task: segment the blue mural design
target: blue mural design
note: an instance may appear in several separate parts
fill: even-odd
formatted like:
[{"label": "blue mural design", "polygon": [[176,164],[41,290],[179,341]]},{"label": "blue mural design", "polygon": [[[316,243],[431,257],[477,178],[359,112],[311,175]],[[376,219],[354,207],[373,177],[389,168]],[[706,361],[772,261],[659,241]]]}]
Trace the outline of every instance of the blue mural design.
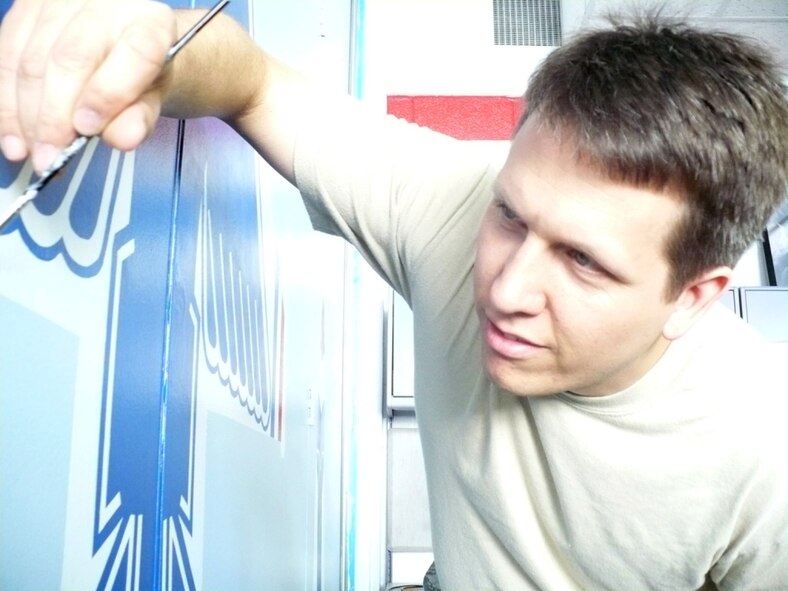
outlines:
[{"label": "blue mural design", "polygon": [[[242,139],[219,120],[188,121],[184,125],[178,170],[177,214],[173,221],[175,233],[170,297],[168,382],[166,387],[164,480],[160,483],[162,496],[162,589],[195,588],[188,542],[193,533],[194,519],[195,418],[198,393],[204,390],[218,391],[240,406],[256,426],[272,437],[277,437],[276,401],[273,395],[273,353],[266,345],[274,338],[263,298],[266,290],[262,278],[262,232],[256,182],[257,156]],[[229,5],[229,13],[241,23],[248,23],[247,5],[241,1]],[[215,384],[198,384],[199,367],[207,368]]]},{"label": "blue mural design", "polygon": [[[3,230],[3,235],[18,231],[30,251],[41,260],[51,260],[61,255],[71,271],[82,277],[94,276],[102,267],[111,236],[113,213],[123,172],[128,169],[127,156],[108,148],[93,139],[81,154],[60,174]],[[31,166],[14,165],[7,168],[1,173],[3,186],[8,187],[12,182],[29,181],[32,177]]]},{"label": "blue mural design", "polygon": [[[116,340],[115,355],[126,369],[108,377],[105,392],[102,431],[112,430],[99,461],[94,543],[98,546],[112,541],[112,549],[99,588],[196,589],[190,550],[194,524],[195,417],[197,404],[198,345],[201,341],[204,359],[229,393],[244,405],[266,431],[274,427],[270,408],[269,389],[260,387],[268,371],[251,360],[262,359],[259,332],[239,318],[262,319],[258,223],[254,155],[238,136],[215,120],[183,123],[178,130],[177,161],[163,167],[162,155],[177,151],[150,144],[138,151],[129,241],[118,240],[113,261],[113,285],[119,289],[116,311],[109,323],[110,342]],[[241,22],[248,21],[244,3],[232,3],[232,15]],[[152,274],[151,266],[154,260],[173,261],[171,268]],[[157,405],[139,404],[139,393],[158,394]],[[108,348],[105,368],[119,367]],[[220,306],[212,295],[222,293]],[[175,171],[171,180],[162,171]],[[216,259],[214,247],[222,253]]]},{"label": "blue mural design", "polygon": [[[265,345],[275,339],[276,318],[268,319],[270,306],[276,302],[277,293],[268,294],[274,302],[263,301],[267,293],[263,279],[262,222],[254,181],[256,156],[238,136],[224,124],[215,120],[187,122],[184,146],[184,162],[181,186],[180,223],[196,229],[195,242],[179,243],[178,261],[199,261],[178,272],[179,284],[188,294],[194,294],[193,307],[195,316],[199,319],[200,354],[205,365],[237,404],[256,425],[271,436],[277,437],[278,429],[273,378],[275,361],[272,348]],[[173,326],[183,326],[183,322],[174,322]]]},{"label": "blue mural design", "polygon": [[[218,404],[240,411],[249,425],[275,439],[281,438],[280,407],[275,376],[278,360],[271,345],[277,338],[278,315],[276,286],[267,285],[263,262],[262,223],[256,184],[257,155],[221,121],[209,120],[182,122],[162,121],[153,137],[134,153],[122,154],[95,140],[3,231],[1,238],[17,236],[36,260],[51,264],[61,260],[75,277],[105,284],[104,301],[96,303],[96,311],[107,310],[103,357],[80,358],[78,363],[101,375],[100,409],[95,435],[98,441],[94,461],[95,483],[89,557],[80,557],[80,564],[91,564],[97,590],[198,589],[193,553],[202,542],[195,539],[195,487],[204,485],[196,480],[195,446],[198,402],[202,391],[221,392]],[[0,187],[22,187],[32,176],[31,166],[1,162]],[[248,23],[248,4],[237,0],[229,5],[229,12],[242,23]],[[0,1],[0,15],[7,10],[11,2]],[[200,384],[198,374],[208,377],[207,384]]]},{"label": "blue mural design", "polygon": [[129,225],[116,235],[112,251],[107,328],[107,346],[103,363],[104,371],[94,520],[93,551],[97,554],[106,544],[111,548],[98,585],[99,589],[159,589],[159,502],[161,443],[163,394],[162,389],[162,361],[165,357],[171,220],[173,215],[177,137],[177,125],[169,122],[160,127],[154,141],[147,143],[135,153],[135,172]]}]

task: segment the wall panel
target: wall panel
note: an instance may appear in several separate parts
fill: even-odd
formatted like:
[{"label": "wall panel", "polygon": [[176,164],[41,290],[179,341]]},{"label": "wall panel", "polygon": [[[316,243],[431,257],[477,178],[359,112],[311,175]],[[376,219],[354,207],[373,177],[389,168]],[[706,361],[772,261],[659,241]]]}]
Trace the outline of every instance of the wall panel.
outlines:
[{"label": "wall panel", "polygon": [[[333,514],[338,511],[338,475],[337,455],[324,455],[330,435],[324,399],[341,392],[342,305],[344,250],[313,235],[296,193],[223,123],[208,119],[183,123],[162,119],[153,137],[134,153],[122,154],[94,141],[0,236],[0,588],[18,591],[49,589],[299,589],[339,587],[339,542]],[[16,165],[0,159],[0,209],[4,209],[24,188],[32,174],[29,164]],[[275,18],[283,3],[232,1],[227,10],[250,28],[257,10]],[[317,28],[288,49],[292,53],[323,41]],[[299,8],[318,23],[322,7],[313,2]],[[335,7],[340,19],[347,12],[344,4]]]}]

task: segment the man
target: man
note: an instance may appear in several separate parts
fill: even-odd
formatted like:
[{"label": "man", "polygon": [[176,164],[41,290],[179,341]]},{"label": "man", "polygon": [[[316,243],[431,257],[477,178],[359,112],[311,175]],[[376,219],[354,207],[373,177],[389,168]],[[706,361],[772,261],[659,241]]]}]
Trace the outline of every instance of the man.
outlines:
[{"label": "man", "polygon": [[162,72],[165,49],[196,16],[154,4],[17,0],[0,30],[0,141],[6,158],[32,158],[39,171],[78,133],[100,136],[116,148],[133,149],[148,135],[160,110],[170,116],[216,115],[226,120],[301,191],[315,227],[348,238],[411,305],[415,316],[416,401],[426,465],[437,572],[442,589],[696,589],[713,584],[722,589],[780,589],[788,579],[784,382],[765,342],[715,302],[730,282],[731,268],[784,196],[788,174],[788,104],[770,58],[738,38],[707,34],[653,20],[583,36],[552,53],[530,83],[525,97],[528,108],[500,173],[488,166],[474,147],[404,123],[365,112],[350,100],[327,98],[262,51],[228,18],[219,19]]}]

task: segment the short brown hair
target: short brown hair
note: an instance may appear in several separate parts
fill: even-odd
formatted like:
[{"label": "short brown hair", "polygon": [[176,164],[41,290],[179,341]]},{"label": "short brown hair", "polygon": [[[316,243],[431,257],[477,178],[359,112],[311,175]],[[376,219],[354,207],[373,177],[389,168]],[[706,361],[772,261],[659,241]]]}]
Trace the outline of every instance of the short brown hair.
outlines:
[{"label": "short brown hair", "polygon": [[687,204],[685,215],[665,244],[665,254],[673,272],[665,297],[675,298],[685,285],[704,271],[718,265],[733,266],[761,232],[771,214],[786,195],[788,183],[788,103],[777,64],[765,49],[737,35],[693,29],[685,24],[650,15],[625,23],[612,19],[614,28],[584,33],[552,52],[531,78],[525,95],[526,111],[520,124],[528,117],[537,117],[541,123],[569,136],[576,145],[579,158],[599,168],[611,178],[639,186],[674,189]]}]

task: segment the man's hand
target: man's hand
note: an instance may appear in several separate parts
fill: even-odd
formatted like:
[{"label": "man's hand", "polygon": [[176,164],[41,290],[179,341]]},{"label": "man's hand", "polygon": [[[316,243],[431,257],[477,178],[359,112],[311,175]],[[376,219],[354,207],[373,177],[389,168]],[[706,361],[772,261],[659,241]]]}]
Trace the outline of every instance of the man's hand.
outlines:
[{"label": "man's hand", "polygon": [[7,159],[18,161],[32,155],[35,169],[40,171],[46,168],[58,153],[78,135],[100,135],[104,141],[113,147],[124,150],[134,149],[150,134],[161,109],[162,98],[160,88],[166,53],[177,37],[176,17],[166,4],[145,0],[16,0],[0,25],[0,146]]},{"label": "man's hand", "polygon": [[159,115],[177,118],[219,117],[230,125],[290,182],[294,182],[293,155],[297,130],[327,116],[334,117],[345,112],[351,101],[328,100],[304,78],[263,51],[238,23],[227,15],[217,15],[166,67],[165,58],[172,44],[205,14],[205,10],[175,10],[154,0],[16,0],[0,25],[0,147],[7,158],[18,162],[32,154],[34,169],[42,172],[77,135],[100,136],[111,148],[134,150],[152,131]]}]

